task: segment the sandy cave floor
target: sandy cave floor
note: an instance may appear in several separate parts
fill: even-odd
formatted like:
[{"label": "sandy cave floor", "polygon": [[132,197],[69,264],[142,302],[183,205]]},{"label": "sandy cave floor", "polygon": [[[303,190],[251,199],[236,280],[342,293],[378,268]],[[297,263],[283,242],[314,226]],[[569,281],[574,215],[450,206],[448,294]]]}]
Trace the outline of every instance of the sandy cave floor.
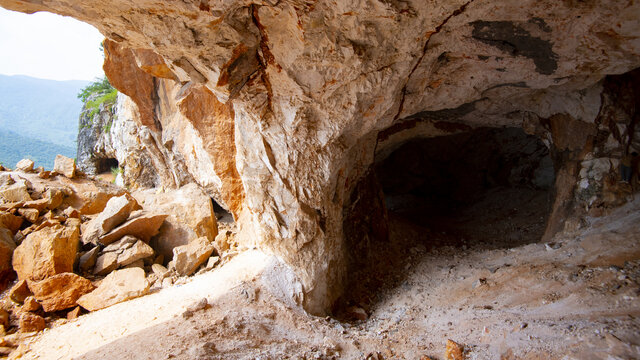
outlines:
[{"label": "sandy cave floor", "polygon": [[[428,230],[391,213],[391,242],[375,259],[368,276],[377,280],[366,282],[361,292],[354,291],[353,299],[370,314],[366,321],[342,321],[308,315],[274,291],[272,278],[283,269],[275,259],[255,251],[244,252],[220,269],[191,278],[186,283],[63,323],[27,340],[22,346],[23,358],[64,359],[70,358],[87,359],[360,359],[373,358],[396,359],[419,359],[424,355],[444,360],[444,343],[448,338],[465,345],[469,359],[640,359],[640,198],[600,218],[585,218],[575,222],[577,229],[564,231],[547,244],[510,236],[539,226],[534,213],[522,213],[509,209],[512,219],[506,219],[502,238],[498,228],[490,226],[490,214],[465,224],[486,227],[484,241],[473,241],[473,237]],[[206,297],[211,307],[184,316],[185,308]],[[415,241],[426,237],[435,242]]]}]

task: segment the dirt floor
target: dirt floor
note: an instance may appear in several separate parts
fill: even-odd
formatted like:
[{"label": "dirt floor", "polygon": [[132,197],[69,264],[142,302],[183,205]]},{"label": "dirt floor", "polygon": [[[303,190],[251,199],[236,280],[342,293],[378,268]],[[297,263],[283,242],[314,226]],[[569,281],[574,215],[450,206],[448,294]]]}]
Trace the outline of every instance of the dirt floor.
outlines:
[{"label": "dirt floor", "polygon": [[222,268],[185,280],[182,284],[66,322],[61,320],[53,328],[26,340],[20,349],[24,358],[79,359],[385,359],[444,359],[445,341],[451,339],[465,345],[467,359],[640,359],[640,198],[599,218],[586,217],[569,222],[566,230],[548,243],[537,242],[545,222],[546,195],[498,189],[473,206],[458,213],[455,219],[431,222],[390,214],[391,241],[373,254],[371,266],[359,274],[353,274],[362,284],[351,293],[351,304],[366,311],[367,320],[309,316],[287,298],[296,293],[295,280],[283,285],[282,279],[292,279],[292,275],[275,259],[253,250],[240,254]]}]

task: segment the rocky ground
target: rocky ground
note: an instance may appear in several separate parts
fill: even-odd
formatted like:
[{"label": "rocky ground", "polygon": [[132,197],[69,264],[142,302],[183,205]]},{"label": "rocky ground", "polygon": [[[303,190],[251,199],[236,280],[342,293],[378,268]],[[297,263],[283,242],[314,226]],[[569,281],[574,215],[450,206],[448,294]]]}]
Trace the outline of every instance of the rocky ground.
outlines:
[{"label": "rocky ground", "polygon": [[160,189],[132,192],[76,171],[74,159],[57,156],[54,171],[33,168],[33,161],[21,160],[14,171],[0,167],[0,284],[3,291],[0,303],[0,354],[18,356],[15,351],[24,337],[53,326],[61,319],[73,319],[88,312],[103,309],[181,282],[194,273],[202,273],[228,261],[235,251],[231,246],[233,226],[227,222],[221,225],[217,243],[218,228],[212,200],[193,183],[171,192]]},{"label": "rocky ground", "polygon": [[[223,266],[194,276],[177,278],[175,284],[156,289],[147,295],[69,320],[61,319],[50,322],[46,331],[8,336],[6,340],[22,344],[10,356],[24,358],[143,359],[450,359],[640,359],[640,300],[640,198],[597,218],[585,217],[568,222],[565,230],[546,243],[534,241],[533,237],[515,239],[512,235],[543,224],[536,211],[546,206],[543,196],[524,192],[517,196],[508,190],[498,190],[464,211],[471,223],[457,223],[460,233],[436,231],[417,225],[405,217],[391,214],[391,243],[372,258],[372,265],[359,280],[365,285],[351,293],[350,305],[341,317],[316,317],[306,314],[290,297],[299,290],[290,272],[279,261],[256,250],[243,251]],[[512,206],[502,207],[509,215],[487,212],[487,208],[505,202],[509,204],[539,203],[523,212]],[[491,224],[491,215],[506,221]],[[446,352],[448,338],[460,344],[459,348],[450,343]],[[479,225],[484,231],[468,232]],[[482,219],[473,222],[474,214]]]}]

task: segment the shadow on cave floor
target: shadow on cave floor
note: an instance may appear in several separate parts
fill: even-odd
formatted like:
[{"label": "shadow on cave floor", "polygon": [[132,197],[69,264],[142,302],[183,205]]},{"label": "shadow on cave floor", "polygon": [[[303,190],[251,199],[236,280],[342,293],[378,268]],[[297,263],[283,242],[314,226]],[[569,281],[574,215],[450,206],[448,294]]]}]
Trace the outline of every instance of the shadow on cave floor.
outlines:
[{"label": "shadow on cave floor", "polygon": [[539,241],[543,234],[545,229],[549,205],[549,191],[526,188],[518,188],[498,187],[489,190],[480,195],[476,201],[467,205],[458,205],[451,208],[442,207],[434,208],[425,207],[389,212],[391,235],[390,241],[394,242],[400,239],[394,239],[394,227],[403,227],[421,229],[408,241],[423,246],[428,250],[444,246],[473,246],[484,249],[504,248],[515,247],[534,242]]},{"label": "shadow on cave floor", "polygon": [[[362,265],[350,274],[348,292],[336,311],[337,319],[346,320],[354,317],[348,309],[355,305],[368,311],[378,302],[385,292],[405,286],[409,269],[421,262],[430,261],[456,266],[460,258],[498,249],[509,249],[540,241],[545,231],[552,198],[553,167],[545,146],[536,138],[510,130],[505,131],[484,129],[475,133],[425,140],[402,147],[377,167],[376,175],[384,193],[387,210],[389,235],[389,240],[371,240],[367,253],[359,254]],[[464,176],[451,176],[467,172]]]},{"label": "shadow on cave floor", "polygon": [[458,206],[450,209],[438,208],[423,208],[393,212],[389,210],[389,241],[385,243],[375,243],[368,257],[367,265],[352,274],[350,291],[337,313],[337,318],[343,321],[355,320],[347,309],[352,306],[357,306],[369,311],[390,291],[407,286],[406,282],[409,269],[424,261],[435,261],[447,263],[452,267],[457,266],[459,258],[491,250],[514,248],[539,241],[544,233],[548,216],[550,196],[548,191],[525,188],[497,187],[479,195],[477,201],[465,206]]}]

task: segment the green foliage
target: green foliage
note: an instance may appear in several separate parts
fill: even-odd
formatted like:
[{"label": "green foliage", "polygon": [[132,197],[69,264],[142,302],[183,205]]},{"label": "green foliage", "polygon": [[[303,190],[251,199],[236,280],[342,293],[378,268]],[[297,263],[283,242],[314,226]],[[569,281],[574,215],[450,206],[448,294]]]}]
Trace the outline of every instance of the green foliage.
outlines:
[{"label": "green foliage", "polygon": [[76,96],[84,102],[86,102],[89,97],[93,94],[106,94],[115,91],[115,90],[111,85],[108,79],[104,76],[101,78],[99,78],[82,89]]},{"label": "green foliage", "polygon": [[[87,101],[85,107],[88,112],[88,119],[87,123],[81,123],[80,128],[93,126],[93,120],[100,111],[100,106],[103,104],[108,107],[114,106],[117,98],[117,90],[111,87],[111,90],[100,95],[92,99]],[[111,124],[110,122],[107,126],[108,126],[110,130]],[[103,127],[103,131],[107,132],[109,130],[105,130]]]},{"label": "green foliage", "polygon": [[110,121],[102,127],[104,128],[102,129],[105,134],[108,134],[110,132],[112,125],[112,121]]},{"label": "green foliage", "polygon": [[115,183],[117,176],[123,172],[122,168],[118,167],[114,167],[112,168],[111,169],[111,174],[113,175],[113,179],[112,182]]}]

